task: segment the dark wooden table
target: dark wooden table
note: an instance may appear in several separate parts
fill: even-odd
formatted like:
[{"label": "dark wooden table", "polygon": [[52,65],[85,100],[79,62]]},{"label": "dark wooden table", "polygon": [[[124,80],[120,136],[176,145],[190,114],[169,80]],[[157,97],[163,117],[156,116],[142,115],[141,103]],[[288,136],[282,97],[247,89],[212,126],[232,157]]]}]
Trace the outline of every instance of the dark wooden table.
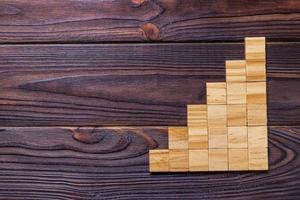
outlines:
[{"label": "dark wooden table", "polygon": [[[0,2],[0,200],[65,199],[209,199],[270,199],[286,200],[300,199],[300,0],[264,0],[206,0],[63,0],[5,0]],[[230,59],[240,59],[244,57],[243,40],[245,36],[265,36],[267,41],[268,117],[270,170],[266,172],[257,172],[150,174],[148,170],[148,149],[167,147],[167,126],[186,126],[186,105],[192,103],[205,103],[205,82],[225,80],[224,61]]]}]

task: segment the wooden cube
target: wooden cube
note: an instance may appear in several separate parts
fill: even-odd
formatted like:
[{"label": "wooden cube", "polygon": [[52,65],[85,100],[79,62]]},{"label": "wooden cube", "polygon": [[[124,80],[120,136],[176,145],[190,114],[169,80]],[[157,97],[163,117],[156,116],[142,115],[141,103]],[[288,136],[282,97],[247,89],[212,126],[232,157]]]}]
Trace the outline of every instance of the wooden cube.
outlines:
[{"label": "wooden cube", "polygon": [[228,169],[228,149],[209,149],[209,171],[227,171]]},{"label": "wooden cube", "polygon": [[227,139],[228,138],[227,131],[227,127],[217,127],[215,128],[209,128],[209,148],[228,148],[228,144]]},{"label": "wooden cube", "polygon": [[227,105],[227,125],[230,126],[246,126],[247,124],[247,115],[246,104],[234,104],[230,105]]},{"label": "wooden cube", "polygon": [[268,149],[266,148],[250,148],[248,149],[249,161],[249,170],[268,170]]},{"label": "wooden cube", "polygon": [[188,123],[188,127],[206,128],[207,128],[207,105],[187,105],[187,109]]},{"label": "wooden cube", "polygon": [[265,38],[263,37],[248,37],[246,38],[245,39],[245,57],[247,61],[250,60],[256,60],[254,61],[261,60],[265,60],[266,58],[265,42]]},{"label": "wooden cube", "polygon": [[219,82],[215,83],[208,83],[206,84],[207,90],[207,104],[226,104],[226,83],[222,82]]},{"label": "wooden cube", "polygon": [[261,104],[265,104],[267,103],[266,96],[266,82],[248,82],[247,85],[247,103]]},{"label": "wooden cube", "polygon": [[189,149],[207,149],[208,147],[208,132],[207,128],[189,128],[188,131],[188,145]]},{"label": "wooden cube", "polygon": [[188,172],[189,170],[189,158],[188,151],[190,150],[179,150],[171,149],[173,150],[169,150],[169,171],[172,172]]},{"label": "wooden cube", "polygon": [[247,122],[248,126],[263,126],[267,125],[267,105],[265,104],[247,104]]},{"label": "wooden cube", "polygon": [[249,148],[264,148],[268,147],[268,130],[267,126],[256,126],[250,127],[249,125],[248,130],[248,144]]},{"label": "wooden cube", "polygon": [[150,172],[168,172],[169,170],[169,151],[167,150],[150,150],[149,153],[149,161]]},{"label": "wooden cube", "polygon": [[227,125],[227,106],[225,105],[208,105],[208,127],[212,128],[213,127],[226,127]]},{"label": "wooden cube", "polygon": [[189,171],[208,171],[208,151],[207,149],[205,150],[189,150]]},{"label": "wooden cube", "polygon": [[226,68],[226,82],[246,82],[246,64],[245,60],[229,60],[225,62]]},{"label": "wooden cube", "polygon": [[169,142],[169,149],[188,149],[188,131],[187,127],[169,127],[168,131],[169,135],[168,134]]},{"label": "wooden cube", "polygon": [[247,148],[245,149],[229,149],[229,170],[236,171],[248,170],[248,150]]},{"label": "wooden cube", "polygon": [[247,128],[246,126],[241,126],[243,127],[228,127],[228,147],[231,148],[247,148],[248,146]]},{"label": "wooden cube", "polygon": [[227,104],[246,104],[246,82],[242,82],[240,83],[227,83]]},{"label": "wooden cube", "polygon": [[247,82],[256,81],[266,81],[266,62],[264,61],[246,61],[246,76]]}]

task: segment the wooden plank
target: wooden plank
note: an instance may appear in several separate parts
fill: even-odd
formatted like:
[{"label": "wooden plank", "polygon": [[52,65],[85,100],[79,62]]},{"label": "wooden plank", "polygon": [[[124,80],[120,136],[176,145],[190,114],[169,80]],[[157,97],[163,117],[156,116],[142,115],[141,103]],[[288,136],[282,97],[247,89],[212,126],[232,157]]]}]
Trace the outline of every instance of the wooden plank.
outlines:
[{"label": "wooden plank", "polygon": [[300,157],[298,156],[300,141],[300,127],[269,127],[269,156],[270,170],[266,172],[247,172],[193,173],[193,175],[181,174],[150,174],[148,166],[148,149],[167,149],[167,127],[105,128],[62,128],[54,127],[10,128],[2,127],[0,131],[0,199],[78,199],[108,199],[125,198],[134,199],[141,196],[146,199],[166,198],[179,199],[215,199],[219,198],[242,199],[246,196],[250,199],[298,199],[299,193]]},{"label": "wooden plank", "polygon": [[104,1],[92,0],[83,2],[71,0],[57,1],[41,0],[37,1],[21,0],[8,0],[0,2],[0,43],[33,42],[98,42],[121,41],[143,41],[147,40],[164,41],[184,41],[207,40],[222,41],[241,40],[246,36],[265,36],[270,39],[279,40],[300,39],[300,2],[296,0],[278,1],[270,1],[266,0],[256,1],[243,0],[238,2],[233,0],[227,1],[223,0],[203,1],[193,0],[188,2],[177,0],[168,1],[162,0],[155,1],[145,0]]},{"label": "wooden plank", "polygon": [[[147,125],[186,126],[186,104],[206,104],[206,82],[212,82],[225,81],[225,60],[240,59],[244,57],[243,44],[224,44],[213,43],[209,44],[159,44],[78,45],[0,45],[0,126],[39,126],[124,125]],[[300,43],[271,43],[267,45],[268,107],[268,125],[300,125],[300,72],[299,68],[300,58]]]}]

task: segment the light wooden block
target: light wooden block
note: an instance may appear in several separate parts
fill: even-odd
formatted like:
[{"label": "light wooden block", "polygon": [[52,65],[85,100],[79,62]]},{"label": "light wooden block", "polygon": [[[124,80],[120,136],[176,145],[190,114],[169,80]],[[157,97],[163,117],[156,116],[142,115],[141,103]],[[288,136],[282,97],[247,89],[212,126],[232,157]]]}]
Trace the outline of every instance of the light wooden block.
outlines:
[{"label": "light wooden block", "polygon": [[227,105],[227,125],[230,126],[246,126],[247,124],[247,115],[246,104],[235,104],[230,105]]},{"label": "light wooden block", "polygon": [[268,147],[268,130],[267,126],[254,126],[252,127],[248,127],[248,144],[249,148],[264,148]]},{"label": "light wooden block", "polygon": [[242,127],[228,127],[228,147],[231,148],[246,148],[248,147],[248,143],[247,128],[248,127],[244,126]]},{"label": "light wooden block", "polygon": [[267,105],[265,104],[247,104],[247,122],[248,126],[263,126],[267,125]]},{"label": "light wooden block", "polygon": [[228,149],[209,149],[209,171],[227,171],[228,169]]},{"label": "light wooden block", "polygon": [[263,37],[249,37],[245,38],[245,57],[247,61],[250,60],[265,60],[266,58],[265,42],[265,38]]},{"label": "light wooden block", "polygon": [[187,127],[169,127],[168,131],[169,145],[169,149],[188,149],[188,131]]},{"label": "light wooden block", "polygon": [[226,70],[226,82],[246,82],[246,64],[245,60],[229,60],[225,62]]},{"label": "light wooden block", "polygon": [[173,150],[169,150],[169,171],[172,172],[188,172],[189,170],[189,158],[188,151],[190,150],[179,150],[171,149]]},{"label": "light wooden block", "polygon": [[169,151],[167,150],[150,150],[149,153],[149,162],[150,172],[168,172],[169,170]]},{"label": "light wooden block", "polygon": [[247,82],[247,103],[261,104],[265,104],[267,103],[266,96],[266,82]]},{"label": "light wooden block", "polygon": [[240,83],[227,83],[227,104],[246,104],[246,82],[242,82]]},{"label": "light wooden block", "polygon": [[208,151],[207,149],[205,150],[189,150],[189,171],[208,171]]},{"label": "light wooden block", "polygon": [[268,170],[268,149],[266,148],[250,148],[248,149],[249,155],[249,170]]},{"label": "light wooden block", "polygon": [[191,149],[207,149],[208,147],[208,132],[207,128],[189,128],[188,131],[188,148]]},{"label": "light wooden block", "polygon": [[247,82],[254,81],[266,81],[266,61],[246,61],[246,76]]},{"label": "light wooden block", "polygon": [[228,141],[227,127],[218,127],[214,128],[209,128],[209,148],[228,148],[228,144],[227,139]]},{"label": "light wooden block", "polygon": [[206,128],[207,128],[207,105],[187,105],[188,127]]},{"label": "light wooden block", "polygon": [[229,170],[236,171],[248,170],[248,149],[229,149]]},{"label": "light wooden block", "polygon": [[227,125],[227,106],[225,105],[208,105],[208,127],[226,127]]},{"label": "light wooden block", "polygon": [[214,83],[208,83],[206,84],[207,90],[207,104],[226,104],[226,83],[222,82],[218,82]]}]

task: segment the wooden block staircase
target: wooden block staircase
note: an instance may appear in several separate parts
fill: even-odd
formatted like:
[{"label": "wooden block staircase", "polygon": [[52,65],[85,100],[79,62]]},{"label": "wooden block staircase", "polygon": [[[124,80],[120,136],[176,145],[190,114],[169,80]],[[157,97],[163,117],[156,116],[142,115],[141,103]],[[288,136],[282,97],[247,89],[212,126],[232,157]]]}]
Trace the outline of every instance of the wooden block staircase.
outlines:
[{"label": "wooden block staircase", "polygon": [[268,143],[266,87],[266,62],[265,41],[265,37],[251,37],[245,39],[245,60],[230,60],[226,61],[226,82],[206,83],[207,93],[207,105],[187,105],[187,127],[169,127],[169,149],[150,150],[150,172],[184,172],[207,171],[231,171],[254,170],[268,170]]}]

